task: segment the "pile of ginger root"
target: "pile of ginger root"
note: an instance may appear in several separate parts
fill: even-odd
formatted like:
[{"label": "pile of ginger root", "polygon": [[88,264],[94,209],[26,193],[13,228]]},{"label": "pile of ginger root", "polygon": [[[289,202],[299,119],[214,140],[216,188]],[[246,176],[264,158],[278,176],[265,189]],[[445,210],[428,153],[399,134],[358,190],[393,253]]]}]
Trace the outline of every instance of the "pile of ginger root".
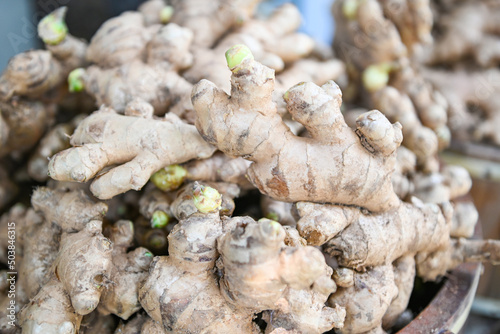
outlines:
[{"label": "pile of ginger root", "polygon": [[[408,303],[416,280],[441,282],[448,272],[466,261],[500,263],[500,241],[473,238],[478,215],[473,203],[466,198],[473,182],[463,167],[442,164],[437,156],[455,134],[449,125],[447,91],[438,91],[426,45],[432,44],[432,16],[450,15],[446,0],[432,8],[428,1],[336,0],[333,10],[337,32],[332,53],[298,30],[302,20],[296,7],[286,3],[267,17],[257,15],[258,0],[215,1],[183,0],[147,0],[138,9],[107,20],[88,43],[70,34],[65,23],[66,7],[58,8],[40,21],[37,32],[47,47],[14,56],[0,78],[0,247],[0,333],[108,334],[221,333],[289,334],[393,332],[408,322]],[[378,34],[366,34],[376,24]]]}]

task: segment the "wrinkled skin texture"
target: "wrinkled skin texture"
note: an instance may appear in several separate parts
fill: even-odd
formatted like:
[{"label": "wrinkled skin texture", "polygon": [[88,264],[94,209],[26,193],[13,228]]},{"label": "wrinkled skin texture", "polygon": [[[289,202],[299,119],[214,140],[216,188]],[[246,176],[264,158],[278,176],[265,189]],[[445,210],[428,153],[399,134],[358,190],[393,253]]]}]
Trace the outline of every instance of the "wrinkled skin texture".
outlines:
[{"label": "wrinkled skin texture", "polygon": [[207,159],[195,160],[182,165],[187,171],[186,179],[194,181],[198,180],[201,181],[224,182],[234,183],[244,189],[255,188],[249,182],[245,175],[250,164],[250,162],[240,157],[236,158],[232,158],[220,152]]},{"label": "wrinkled skin texture", "polygon": [[[288,201],[310,201],[351,204],[364,206],[373,211],[383,211],[399,206],[399,201],[392,188],[390,178],[395,162],[395,151],[402,139],[400,125],[392,125],[376,110],[357,125],[360,138],[346,125],[340,112],[341,96],[340,90],[335,83],[329,82],[321,88],[313,84],[300,84],[292,88],[285,95],[289,111],[295,119],[306,127],[312,138],[297,138],[282,121],[272,100],[274,74],[272,70],[250,59],[246,59],[233,69],[231,97],[210,82],[203,80],[194,87],[192,95],[193,105],[198,116],[196,124],[198,130],[206,141],[215,145],[222,151],[231,156],[241,156],[253,162],[248,171],[248,175],[253,184],[263,193],[279,200]],[[356,174],[344,173],[353,162],[362,173]],[[331,178],[330,175],[344,174],[341,178]],[[332,160],[325,161],[324,156],[329,156]],[[388,134],[384,139],[382,133]]]},{"label": "wrinkled skin texture", "polygon": [[48,51],[42,50],[35,50],[19,54],[13,57],[9,62],[6,69],[0,78],[0,100],[5,101],[9,100],[13,96],[23,96],[31,98],[38,98],[49,90],[53,89],[62,83],[65,78],[61,64],[53,58],[52,54]]},{"label": "wrinkled skin texture", "polygon": [[283,243],[286,239],[285,230],[276,222],[264,219],[257,224],[248,222],[238,224],[231,233],[227,233],[220,238],[218,248],[221,255],[221,268],[223,275],[220,281],[221,290],[226,300],[236,307],[244,307],[252,309],[256,312],[267,309],[273,309],[264,315],[268,322],[267,331],[278,327],[310,333],[322,333],[331,329],[342,327],[346,311],[340,307],[335,306],[331,308],[324,305],[329,295],[336,290],[336,285],[331,279],[332,270],[325,263],[323,255],[316,249],[307,246],[285,247]]},{"label": "wrinkled skin texture", "polygon": [[77,334],[83,316],[76,313],[72,306],[70,298],[60,281],[53,279],[46,284],[21,313],[19,317],[19,321],[24,333],[64,333]]},{"label": "wrinkled skin texture", "polygon": [[328,301],[330,305],[337,304],[346,308],[347,314],[344,327],[337,332],[343,333],[363,333],[381,326],[382,318],[392,301],[397,295],[398,289],[394,281],[394,274],[392,265],[385,265],[376,267],[363,273],[354,273],[354,286],[347,288],[341,288],[335,293],[331,295]]},{"label": "wrinkled skin texture", "polygon": [[[248,46],[257,60],[279,72],[284,70],[285,63],[290,63],[293,67],[296,62],[310,54],[314,46],[313,38],[296,32],[301,23],[300,11],[293,5],[289,3],[279,7],[267,19],[253,19],[245,23],[234,32],[226,36],[212,49],[200,48],[194,48],[195,60],[193,66],[182,74],[190,81],[194,83],[202,79],[206,79],[213,82],[219,87],[228,92],[230,91],[230,72],[226,71],[226,63],[223,54],[231,46],[242,43]],[[315,82],[321,85],[329,79],[335,79],[335,71],[330,69],[330,63],[339,61],[323,62],[309,59],[305,62],[317,64],[315,72],[312,68],[315,66],[302,66],[303,71],[285,71],[290,72],[286,77],[293,77],[291,85],[286,85],[284,89],[301,81],[309,81],[308,73],[320,73],[317,69],[321,66],[322,70],[320,75],[324,74],[326,78],[323,82]]]},{"label": "wrinkled skin texture", "polygon": [[333,46],[336,53],[339,57],[355,67],[359,71],[367,67],[372,64],[376,64],[393,61],[406,54],[406,48],[400,38],[399,33],[394,24],[389,20],[385,18],[382,7],[377,0],[359,1],[356,9],[355,18],[351,20],[346,17],[343,12],[343,8],[344,4],[347,0],[334,1],[333,11],[336,27],[336,32]]},{"label": "wrinkled skin texture", "polygon": [[181,115],[187,110],[192,108],[188,96],[193,86],[173,71],[167,71],[159,66],[154,66],[146,64],[138,60],[136,60],[121,66],[109,69],[104,69],[96,66],[92,66],[87,69],[83,78],[85,89],[90,95],[95,97],[97,106],[104,104],[113,108],[120,113],[124,113],[127,105],[135,98],[140,98],[151,104],[155,110],[155,114],[164,114],[170,107],[172,112],[175,108],[177,114]]},{"label": "wrinkled skin texture", "polygon": [[[333,256],[337,256],[339,264],[346,267],[361,269],[372,266],[390,264],[401,256],[418,252],[429,252],[446,249],[449,245],[452,209],[450,205],[445,203],[441,208],[434,204],[425,204],[415,198],[412,204],[404,203],[395,211],[374,215],[364,214],[359,209],[332,205],[325,205],[319,210],[315,210],[321,205],[313,203],[296,203],[301,217],[298,221],[297,226],[300,234],[312,245],[321,245],[326,242],[325,252]],[[408,224],[409,220],[416,223]],[[318,221],[323,221],[319,224],[314,223]]]},{"label": "wrinkled skin texture", "polygon": [[407,308],[413,288],[416,271],[415,266],[415,260],[413,255],[409,255],[401,257],[393,263],[394,276],[394,281],[398,289],[398,293],[387,310],[382,320],[383,326],[384,329],[388,329],[393,326],[398,318]]},{"label": "wrinkled skin texture", "polygon": [[192,159],[207,158],[213,154],[214,148],[203,140],[193,126],[185,123],[173,115],[160,119],[120,115],[110,108],[103,108],[88,117],[80,123],[71,139],[71,144],[76,147],[65,150],[55,155],[49,163],[49,172],[51,177],[58,180],[84,182],[93,177],[108,165],[121,164],[96,178],[91,186],[91,190],[95,196],[101,199],[107,199],[131,189],[139,190],[144,186],[154,172],[165,166],[182,163]]},{"label": "wrinkled skin texture", "polygon": [[127,249],[132,245],[134,232],[133,223],[129,221],[119,221],[112,227],[110,239],[113,243],[112,265],[109,277],[111,283],[107,284],[102,294],[98,308],[99,312],[103,314],[114,314],[125,320],[141,308],[138,299],[138,293],[139,287],[146,278],[148,269],[150,264],[153,259],[153,255],[146,248],[137,248],[127,254]]},{"label": "wrinkled skin texture", "polygon": [[227,30],[239,23],[244,21],[253,14],[255,8],[259,1],[257,0],[239,0],[235,1],[221,0],[216,0],[208,2],[201,0],[174,0],[170,2],[174,10],[171,22],[178,24],[193,31],[195,37],[194,44],[205,48],[211,47]]},{"label": "wrinkled skin texture", "polygon": [[64,288],[69,295],[76,313],[83,315],[91,313],[98,305],[102,290],[102,284],[109,278],[112,264],[112,243],[101,234],[103,224],[99,221],[90,221],[81,232],[63,235],[58,255],[52,267],[55,275],[61,282]]},{"label": "wrinkled skin texture", "polygon": [[464,140],[489,141],[500,146],[500,133],[498,130],[498,124],[500,124],[500,101],[498,84],[500,80],[500,71],[496,69],[485,70],[468,72],[469,71],[458,70],[454,72],[438,70],[426,70],[423,75],[437,87],[447,100],[450,107],[449,125],[455,139]]},{"label": "wrinkled skin texture", "polygon": [[53,123],[55,110],[54,106],[32,101],[22,100],[16,101],[0,102],[0,117],[4,126],[3,131],[0,135],[0,157],[7,155],[14,152],[23,152],[34,146],[42,136],[45,130]]},{"label": "wrinkled skin texture", "polygon": [[437,39],[429,60],[430,63],[439,64],[450,64],[471,57],[482,67],[488,67],[498,65],[500,60],[500,40],[497,35],[500,31],[500,7],[497,3],[493,2],[489,4],[484,1],[469,1],[454,6],[453,10],[445,15],[441,16],[438,22],[442,35]]}]

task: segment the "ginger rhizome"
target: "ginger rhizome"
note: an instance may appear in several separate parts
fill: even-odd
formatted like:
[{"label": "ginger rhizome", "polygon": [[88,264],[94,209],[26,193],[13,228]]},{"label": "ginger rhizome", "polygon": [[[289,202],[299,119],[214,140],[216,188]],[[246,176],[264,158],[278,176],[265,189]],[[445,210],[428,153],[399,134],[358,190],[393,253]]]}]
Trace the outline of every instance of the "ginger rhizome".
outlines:
[{"label": "ginger rhizome", "polygon": [[[447,125],[446,102],[424,78],[420,72],[418,49],[432,41],[430,30],[432,23],[428,1],[371,1],[343,0],[335,3],[333,7],[337,33],[334,42],[334,47],[339,57],[347,63],[351,89],[350,99],[368,108],[378,108],[393,122],[399,121],[403,127],[404,145],[415,152],[418,158],[419,168],[424,171],[438,171],[438,164],[435,156],[438,150],[447,146],[451,138]],[[407,22],[414,22],[413,26]]]},{"label": "ginger rhizome", "polygon": [[[28,51],[15,56],[9,62],[6,69],[0,78],[0,99],[6,101],[15,96],[21,96],[27,98],[45,98],[44,95],[51,94],[56,96],[60,93],[55,91],[65,84],[68,73],[75,68],[85,65],[85,59],[86,43],[68,34],[64,19],[66,8],[61,7],[42,19],[38,27],[39,35],[47,46],[47,50],[38,50]],[[45,96],[49,100],[55,96]]]},{"label": "ginger rhizome", "polygon": [[442,35],[438,37],[430,57],[430,63],[451,64],[465,59],[471,56],[481,67],[489,67],[493,65],[498,65],[500,60],[500,52],[498,34],[500,30],[499,20],[500,16],[500,6],[493,2],[489,3],[485,1],[476,2],[472,1],[464,1],[458,4],[448,13],[444,13],[437,22]]},{"label": "ginger rhizome", "polygon": [[153,254],[144,248],[137,248],[127,254],[127,250],[132,244],[134,233],[134,227],[132,222],[128,221],[119,221],[111,228],[110,239],[113,244],[112,259],[112,265],[109,277],[110,282],[106,283],[99,304],[98,309],[101,314],[114,314],[125,320],[140,309],[140,305],[138,299],[138,290],[140,285],[146,277],[148,268],[153,258]]},{"label": "ginger rhizome", "polygon": [[[221,218],[216,208],[213,213],[194,213],[179,222],[169,235],[169,256],[155,258],[150,269],[150,274],[140,292],[141,304],[151,317],[167,331],[200,332],[215,330],[222,333],[240,332],[257,334],[258,330],[252,320],[253,314],[269,308],[279,310],[275,317],[276,325],[299,328],[312,333],[320,333],[334,327],[341,327],[344,315],[342,308],[329,308],[324,306],[326,299],[336,286],[330,278],[331,270],[326,265],[320,251],[310,247],[289,247],[284,244],[286,232],[276,221],[264,220],[258,223],[249,217]],[[221,271],[220,290],[217,282],[218,278],[214,273],[215,266]],[[304,314],[301,307],[305,302],[309,312]],[[300,270],[305,266],[311,270]],[[219,253],[222,255],[216,264]],[[201,196],[210,196],[206,192]]]},{"label": "ginger rhizome", "polygon": [[[8,264],[9,222],[16,222],[16,263],[19,274],[16,284],[17,327],[9,328],[5,317],[9,298],[0,299],[0,331],[35,333],[274,333],[380,333],[392,330],[407,307],[415,276],[434,281],[462,262],[478,261],[498,263],[498,241],[471,239],[478,215],[471,201],[463,198],[472,185],[465,169],[442,164],[436,154],[447,145],[459,127],[452,124],[460,112],[471,125],[478,118],[469,111],[476,104],[489,120],[496,120],[493,94],[477,96],[477,80],[441,84],[436,69],[422,69],[433,43],[456,31],[456,21],[444,22],[434,32],[431,8],[442,18],[455,16],[441,2],[432,8],[428,0],[337,0],[334,5],[337,27],[334,48],[340,61],[299,31],[301,16],[293,5],[285,4],[266,17],[254,13],[259,0],[176,1],[148,0],[135,12],[128,12],[105,22],[88,44],[70,35],[64,22],[65,8],[57,9],[42,20],[37,29],[47,51],[30,51],[14,58],[0,79],[0,205],[7,210],[0,220],[0,262]],[[466,32],[487,37],[464,46],[447,70],[462,67],[465,78],[489,73],[469,65],[464,57],[479,55],[471,46],[487,44],[495,24],[487,20]],[[482,140],[494,140],[493,124],[465,130]],[[7,277],[0,273],[0,291],[5,291]],[[482,59],[495,64],[493,50]],[[36,186],[29,208],[27,194]],[[474,5],[470,1],[461,1],[460,8]]]},{"label": "ginger rhizome", "polygon": [[[309,83],[296,85],[285,94],[288,110],[295,120],[305,126],[312,138],[305,138],[294,136],[283,122],[272,99],[274,74],[272,70],[255,61],[248,48],[237,46],[227,51],[229,65],[235,59],[241,59],[231,66],[232,75],[231,80],[232,87],[230,96],[210,82],[203,80],[193,88],[192,101],[198,117],[196,125],[203,138],[228,155],[241,156],[253,162],[248,171],[249,179],[261,192],[279,200],[290,201],[311,201],[362,205],[373,211],[383,211],[399,205],[399,200],[393,190],[390,177],[395,161],[395,152],[402,139],[400,124],[392,125],[379,111],[372,111],[359,119],[357,134],[347,126],[340,111],[341,91],[332,81],[321,87]],[[353,175],[347,172],[351,165],[363,170],[362,174]],[[330,161],[325,161],[324,156],[332,157]],[[331,178],[340,174],[343,178]]]},{"label": "ginger rhizome", "polygon": [[[192,56],[188,51],[192,38],[192,32],[185,28],[172,24],[159,28],[154,31],[143,26],[142,17],[139,13],[133,13],[129,12],[107,22],[101,27],[90,43],[87,58],[96,63],[85,69],[81,68],[74,71],[68,77],[70,90],[77,91],[84,90],[96,99],[96,106],[104,104],[123,114],[128,103],[137,98],[147,101],[154,107],[155,114],[164,114],[169,109],[179,115],[191,109],[191,104],[188,97],[193,86],[176,72],[190,66],[192,62]],[[115,45],[114,39],[124,43],[124,47],[118,52],[113,51],[120,46]],[[107,32],[113,30],[113,35]]]},{"label": "ginger rhizome", "polygon": [[500,99],[498,96],[498,80],[500,80],[500,72],[496,69],[486,69],[488,70],[470,71],[458,70],[453,72],[440,70],[426,70],[424,74],[442,93],[447,100],[450,107],[449,110],[450,126],[454,139],[461,140],[486,141],[500,146],[500,136],[497,125],[500,121],[500,111],[499,113]]},{"label": "ginger rhizome", "polygon": [[112,109],[103,107],[81,122],[72,136],[70,143],[76,147],[65,150],[55,155],[49,164],[49,173],[52,178],[62,181],[71,181],[84,182],[92,178],[108,165],[121,164],[98,176],[91,185],[91,190],[95,196],[101,199],[107,199],[131,189],[139,190],[145,185],[153,173],[168,165],[182,163],[192,159],[209,157],[213,154],[214,148],[203,140],[193,126],[185,123],[174,115],[168,115],[161,119],[154,118],[151,114],[141,116],[133,114],[133,110],[129,110],[131,116],[118,114]]}]

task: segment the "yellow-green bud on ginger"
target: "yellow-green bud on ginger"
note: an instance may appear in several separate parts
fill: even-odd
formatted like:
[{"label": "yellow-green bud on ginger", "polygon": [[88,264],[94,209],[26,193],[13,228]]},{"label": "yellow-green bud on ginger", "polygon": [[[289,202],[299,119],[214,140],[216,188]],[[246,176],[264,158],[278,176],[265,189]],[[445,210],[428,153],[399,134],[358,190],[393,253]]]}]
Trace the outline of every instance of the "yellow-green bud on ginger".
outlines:
[{"label": "yellow-green bud on ginger", "polygon": [[201,185],[196,181],[193,186],[193,201],[197,209],[202,213],[206,213],[213,212],[220,209],[222,201],[222,197],[220,193],[215,189],[211,187]]},{"label": "yellow-green bud on ginger", "polygon": [[163,211],[158,210],[153,213],[151,220],[151,227],[156,228],[162,228],[166,226],[169,222],[170,218],[168,214]]},{"label": "yellow-green bud on ginger", "polygon": [[52,45],[56,45],[62,42],[66,37],[68,30],[64,19],[67,9],[66,7],[61,7],[56,10],[50,14],[46,16],[40,21],[38,25],[38,29],[39,35],[45,44]]},{"label": "yellow-green bud on ginger", "polygon": [[269,212],[266,216],[265,218],[275,221],[279,221],[280,219],[279,214],[275,212]]},{"label": "yellow-green bud on ginger", "polygon": [[171,165],[161,169],[157,172],[151,177],[151,181],[156,187],[165,192],[177,189],[184,181],[186,177],[187,173],[186,169],[184,167],[177,165]]},{"label": "yellow-green bud on ginger", "polygon": [[383,88],[388,85],[389,79],[389,74],[393,69],[394,66],[390,63],[383,63],[371,65],[364,70],[362,75],[362,79],[364,87],[370,92],[374,92],[379,90]]},{"label": "yellow-green bud on ginger", "polygon": [[267,233],[272,236],[278,236],[282,230],[283,229],[280,223],[274,220],[266,218],[262,218],[257,221],[261,224],[261,228]]},{"label": "yellow-green bud on ginger", "polygon": [[350,20],[354,20],[356,18],[359,5],[359,0],[347,0],[343,3],[342,8],[342,12],[344,16]]},{"label": "yellow-green bud on ginger", "polygon": [[162,24],[167,24],[173,16],[174,10],[172,6],[165,6],[160,12],[160,20]]},{"label": "yellow-green bud on ginger", "polygon": [[237,44],[226,51],[225,55],[228,67],[234,72],[239,65],[243,63],[243,61],[247,60],[253,60],[254,58],[253,54],[247,46],[242,44]]},{"label": "yellow-green bud on ginger", "polygon": [[68,76],[68,88],[70,92],[81,92],[84,88],[83,76],[85,75],[85,69],[81,68],[76,68],[78,69],[72,70]]}]

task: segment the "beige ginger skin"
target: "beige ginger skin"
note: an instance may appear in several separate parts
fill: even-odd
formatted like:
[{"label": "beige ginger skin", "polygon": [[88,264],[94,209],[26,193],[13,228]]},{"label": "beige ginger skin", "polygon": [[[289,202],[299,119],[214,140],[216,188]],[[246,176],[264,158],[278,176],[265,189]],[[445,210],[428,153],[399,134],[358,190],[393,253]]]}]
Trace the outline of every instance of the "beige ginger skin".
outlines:
[{"label": "beige ginger skin", "polygon": [[[143,117],[122,115],[117,114],[114,110],[104,107],[82,121],[76,129],[70,142],[74,147],[63,151],[53,156],[49,164],[49,172],[51,177],[57,180],[84,182],[93,177],[108,165],[121,164],[96,178],[91,186],[91,190],[95,196],[101,199],[107,199],[131,189],[139,190],[146,184],[152,174],[164,166],[181,163],[198,158],[206,158],[212,155],[215,149],[204,141],[193,126],[182,121],[174,115],[167,115],[164,119],[153,118],[151,105],[148,107],[149,113]],[[136,106],[135,110],[129,110],[131,115],[140,108]],[[141,106],[148,105],[144,102]]]},{"label": "beige ginger skin", "polygon": [[[347,126],[340,111],[341,95],[339,87],[331,81],[321,87],[308,83],[300,84],[292,88],[285,94],[288,110],[295,120],[303,124],[311,135],[311,138],[298,137],[292,134],[277,112],[277,108],[272,99],[274,84],[274,71],[253,60],[250,51],[243,46],[237,46],[230,49],[227,55],[232,74],[230,96],[207,80],[203,80],[193,88],[192,100],[197,116],[196,127],[206,141],[215,145],[226,154],[233,156],[241,156],[253,162],[248,171],[249,180],[263,193],[282,201],[307,201],[352,204],[365,207],[372,211],[385,211],[398,206],[400,202],[392,188],[391,175],[396,161],[395,152],[402,139],[400,124],[392,125],[380,112],[375,111],[362,115],[358,120],[358,135]],[[353,167],[361,172],[353,174],[349,172]],[[231,64],[237,56],[241,61]]]}]

